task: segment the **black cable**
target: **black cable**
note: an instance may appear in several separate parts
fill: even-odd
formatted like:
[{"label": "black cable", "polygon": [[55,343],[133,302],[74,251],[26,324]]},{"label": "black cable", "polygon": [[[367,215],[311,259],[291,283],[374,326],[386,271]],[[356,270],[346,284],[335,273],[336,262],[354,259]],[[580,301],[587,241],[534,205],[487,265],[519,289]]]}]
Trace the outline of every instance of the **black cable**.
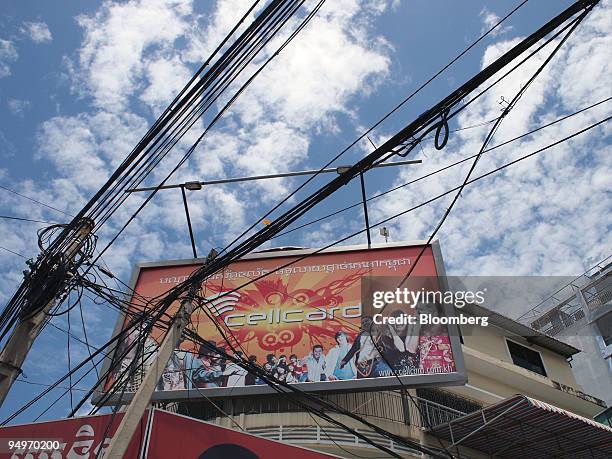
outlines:
[{"label": "black cable", "polygon": [[[432,76],[411,93],[367,130],[324,165],[320,169],[320,171],[328,167],[341,157],[354,146],[390,117],[441,74],[445,71],[497,28],[525,4],[529,0],[524,0],[476,40],[461,52],[441,69]],[[309,183],[316,178],[318,174],[314,174],[292,192],[284,198],[265,214],[226,246],[220,253],[224,253],[228,248],[255,228],[268,217],[285,203],[294,196]]]},{"label": "black cable", "polygon": [[[581,13],[567,33],[559,42],[551,53],[518,92],[504,109],[502,114],[496,122],[486,137],[480,150],[473,162],[462,184],[453,198],[449,206],[445,211],[442,217],[430,235],[425,244],[410,267],[407,274],[403,278],[397,287],[401,287],[410,276],[429,245],[444,223],[458,200],[463,190],[470,180],[471,175],[475,169],[477,164],[488,144],[507,115],[530,86],[556,54],[570,36],[595,5],[591,5],[590,7],[586,7],[583,13]],[[381,313],[386,308],[386,303],[380,310]]]},{"label": "black cable", "polygon": [[[277,379],[267,373],[259,366],[251,363],[243,357],[229,354],[221,348],[205,340],[197,334],[190,333],[188,329],[187,334],[191,339],[223,358],[239,365],[264,381],[273,389],[280,394],[290,399],[293,403],[311,413],[315,414],[323,419],[340,427],[378,449],[394,457],[402,458],[398,454],[375,442],[366,435],[327,415],[320,409],[316,409],[303,401],[307,400],[314,403],[323,408],[331,410],[355,420],[365,425],[375,432],[396,442],[435,456],[440,457],[436,452],[416,442],[393,434],[328,400],[323,399],[313,394],[301,390],[293,385]],[[225,337],[227,343],[232,348],[231,342]]]},{"label": "black cable", "polygon": [[[17,382],[38,386],[45,387],[49,387],[52,385],[39,382],[34,382],[27,379],[16,378],[16,382]],[[72,390],[76,391],[85,392],[86,392],[90,389],[76,387],[72,387]],[[55,386],[55,388],[62,389],[69,389],[69,387],[65,386]]]},{"label": "black cable", "polygon": [[79,301],[79,309],[81,321],[86,348],[90,357],[95,370],[97,380],[98,378],[99,380],[99,373],[98,369],[93,360],[91,353],[91,346],[90,346],[87,334],[84,317],[83,308],[81,303]]},{"label": "black cable", "polygon": [[[295,37],[298,33],[294,33],[287,38],[278,50],[262,64],[259,68],[240,88],[219,112],[200,136],[178,163],[164,179],[129,218],[100,253],[100,255],[104,253],[124,231],[127,227],[166,182],[188,159],[204,137],[220,118],[229,108],[237,98],[250,84],[259,73],[279,54],[280,50],[289,44]],[[306,24],[310,21],[323,3],[322,0],[317,6],[304,20],[301,26],[296,32],[301,31]]]},{"label": "black cable", "polygon": [[414,135],[414,133],[432,121],[436,115],[461,100],[472,88],[476,88],[512,61],[539,40],[582,9],[584,2],[578,2],[550,21],[483,70],[450,95],[428,110],[382,145],[378,150],[370,154],[353,166],[346,172],[331,181],[325,186],[248,239],[222,256],[217,257],[207,266],[199,269],[191,275],[189,279],[170,290],[168,296],[173,297],[178,296],[185,292],[193,282],[200,282],[207,277],[233,261],[242,257],[282,230],[304,213],[326,198],[353,178],[360,172],[371,167],[374,162],[395,146]]},{"label": "black cable", "polygon": [[[511,165],[528,158],[579,135],[604,123],[610,120],[612,117],[608,117],[588,127],[574,133],[547,146],[515,160],[487,173],[470,180],[468,184],[474,183],[474,182],[490,175]],[[417,206],[390,217],[372,226],[378,226],[387,222],[421,206],[433,201],[434,200],[446,195],[458,189],[458,187],[448,191],[439,196]],[[360,232],[348,236],[352,237]],[[332,244],[334,245],[342,241],[342,240]],[[114,338],[121,336],[121,333]],[[8,420],[3,423],[9,422]],[[321,250],[329,247],[326,247]]]},{"label": "black cable", "polygon": [[1,249],[13,254],[25,259],[27,259],[28,258],[19,253],[2,246],[0,246],[0,250]]},{"label": "black cable", "polygon": [[[180,292],[179,291],[175,291],[171,293],[170,297],[173,298],[174,296],[174,298],[178,295],[180,295]],[[195,275],[194,278],[195,280]]]},{"label": "black cable", "polygon": [[2,219],[15,220],[20,221],[37,223],[52,224],[57,224],[57,222],[46,221],[42,220],[37,220],[19,217],[3,215],[0,215],[1,220]]},{"label": "black cable", "polygon": [[[611,100],[612,96],[607,98],[552,121],[513,138],[502,142],[484,150],[483,154],[494,150],[518,140],[577,115]],[[476,157],[477,153],[473,155],[462,159],[419,177],[367,198],[366,202],[372,201],[412,184],[442,172]],[[275,239],[311,225],[335,216],[348,210],[361,206],[363,202],[359,201],[340,209],[338,209],[323,216],[303,224],[280,233],[272,238],[271,240]],[[480,127],[495,121],[496,119],[476,125]],[[458,129],[450,132],[455,132],[462,129]]]},{"label": "black cable", "polygon": [[27,199],[38,204],[68,216],[73,218],[73,216],[69,214],[64,211],[42,202],[28,196],[20,193],[5,186],[1,185],[0,184],[0,189],[3,189],[23,198]]},{"label": "black cable", "polygon": [[[139,319],[133,319],[128,325],[99,348],[94,351],[91,358],[94,358],[101,354],[103,354],[106,349],[110,348],[112,349],[116,342],[120,342],[126,335],[130,333],[133,327],[139,325],[144,319],[144,315]],[[55,387],[67,379],[70,376],[67,374],[59,378],[54,384],[50,384],[49,388],[39,394],[17,410],[6,419],[0,423],[0,425],[5,425],[22,413],[50,392]],[[90,358],[89,356],[71,370],[70,374],[73,374],[81,368],[86,365]],[[132,348],[128,347],[123,355],[115,356],[119,362],[127,355]],[[117,363],[116,362],[110,366],[109,370],[112,370]],[[90,390],[90,396],[95,390],[95,388]],[[157,320],[160,316],[159,314],[153,318]],[[76,411],[80,408],[77,404]],[[134,343],[138,342],[136,339]]]},{"label": "black cable", "polygon": [[[98,193],[60,234],[49,248],[50,253],[60,252],[66,248],[70,241],[71,232],[75,232],[82,223],[82,218],[88,209],[92,208],[97,199],[101,198],[114,181],[125,171],[143,149],[151,141],[161,132],[164,125],[174,117],[171,109],[163,122],[156,123],[145,137],[145,142],[140,142],[133,152],[119,168],[103,188]],[[220,70],[229,62],[226,57],[235,54],[236,44],[242,42],[247,44],[253,31],[265,23],[264,14],[260,14],[246,32],[242,34],[240,39],[234,43],[221,59],[215,63],[206,75],[210,76],[218,75]],[[7,332],[6,328],[16,323],[16,313],[28,290],[27,286],[21,285],[3,312],[1,323],[3,323],[4,336]],[[273,15],[276,11],[286,9],[287,2],[276,0],[268,5],[264,10],[272,21],[276,20]],[[43,256],[42,260],[38,260],[37,264],[44,269],[49,265],[48,256]],[[44,278],[44,271],[38,270],[39,276],[34,280],[40,285],[33,285],[37,290],[42,286],[40,278]],[[179,105],[184,105],[187,100],[182,100],[171,108],[175,110],[180,109]],[[206,77],[196,82],[194,86],[201,86],[201,80],[206,79],[210,83],[210,78]],[[254,54],[250,53],[247,57],[252,58]],[[192,88],[190,96],[194,93]],[[289,19],[285,15],[284,20]],[[277,24],[283,24],[277,20]],[[32,284],[31,278],[28,282]],[[268,42],[264,41],[262,45]]]},{"label": "black cable", "polygon": [[[71,410],[73,407],[73,394],[72,390],[73,382],[72,384],[71,365],[71,360],[70,337],[71,324],[70,319],[70,307],[67,311],[67,326],[68,330],[67,339],[67,357],[68,371],[70,375],[69,378],[69,384],[70,402]],[[81,301],[79,299],[77,302]]]},{"label": "black cable", "polygon": [[[466,186],[476,182],[507,168],[517,163],[534,156],[571,139],[609,121],[612,117],[607,117],[548,145],[498,167],[468,181]],[[384,219],[376,223],[370,225],[371,229],[385,224],[395,219],[440,199],[460,189],[462,185],[459,185],[418,204]],[[300,256],[293,260],[287,263],[277,267],[277,270],[290,266],[304,259],[324,251],[364,232],[366,229],[361,229],[347,235],[310,253]],[[220,297],[233,293],[247,286],[268,276],[273,273],[264,274],[228,291],[223,293]]]}]

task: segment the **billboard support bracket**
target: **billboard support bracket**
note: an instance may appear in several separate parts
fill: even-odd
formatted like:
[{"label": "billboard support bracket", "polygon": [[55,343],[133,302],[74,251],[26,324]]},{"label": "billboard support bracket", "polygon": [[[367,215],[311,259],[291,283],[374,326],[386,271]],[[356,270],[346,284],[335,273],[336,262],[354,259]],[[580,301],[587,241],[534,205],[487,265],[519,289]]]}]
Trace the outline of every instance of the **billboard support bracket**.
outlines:
[{"label": "billboard support bracket", "polygon": [[198,258],[197,255],[197,251],[193,231],[190,216],[187,199],[185,191],[185,185],[181,185],[181,190],[184,207],[189,233],[191,244],[194,259]]},{"label": "billboard support bracket", "polygon": [[360,172],[359,176],[360,176],[361,191],[362,197],[362,201],[366,228],[367,242],[368,249],[372,248],[371,247],[371,238],[369,220],[366,195],[365,184],[363,172]]}]

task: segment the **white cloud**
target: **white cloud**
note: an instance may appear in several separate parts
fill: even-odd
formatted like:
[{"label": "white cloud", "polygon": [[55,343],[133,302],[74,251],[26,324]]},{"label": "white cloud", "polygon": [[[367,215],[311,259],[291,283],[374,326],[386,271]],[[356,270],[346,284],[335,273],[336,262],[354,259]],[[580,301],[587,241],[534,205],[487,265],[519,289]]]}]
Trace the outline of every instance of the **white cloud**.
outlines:
[{"label": "white cloud", "polygon": [[50,43],[52,40],[52,35],[49,29],[47,24],[43,22],[24,22],[20,29],[21,33],[28,36],[30,39],[36,43]]},{"label": "white cloud", "polygon": [[[516,165],[492,177],[468,186],[438,236],[451,274],[492,275],[564,275],[579,274],[591,263],[608,255],[612,244],[611,229],[612,200],[609,193],[611,183],[607,173],[612,166],[612,149],[605,139],[611,133],[611,126],[605,126]],[[611,2],[606,2],[591,14],[551,64],[535,82],[504,122],[493,143],[498,143],[609,96],[609,40],[612,24],[610,20]],[[509,146],[498,149],[483,157],[474,175],[478,175],[550,143],[605,117],[611,110],[612,104],[608,103]],[[372,205],[373,221],[392,215],[460,184],[469,167],[468,163],[398,191]],[[537,61],[520,70],[490,92],[459,117],[458,128],[496,117],[500,112],[499,97],[509,100],[543,60],[541,56]],[[423,174],[477,152],[490,126],[452,134],[445,150],[428,155],[420,169]],[[428,236],[450,202],[449,197],[394,221],[392,232],[394,239],[420,239]],[[517,39],[493,44],[483,53],[483,67],[516,43]],[[395,185],[414,179],[413,171],[402,171]]]},{"label": "white cloud", "polygon": [[12,41],[0,39],[0,78],[6,77],[11,75],[11,69],[10,65],[18,59],[18,53]]},{"label": "white cloud", "polygon": [[83,114],[73,117],[55,117],[42,123],[38,137],[39,147],[35,159],[51,161],[60,175],[69,179],[84,190],[93,191],[100,187],[110,175],[113,166],[117,166],[138,141],[140,133],[145,131],[146,125],[144,119],[132,114],[117,115],[104,112],[90,114]]},{"label": "white cloud", "polygon": [[[499,22],[501,18],[498,15],[484,7],[481,11],[480,14],[483,23],[483,27],[480,33],[485,33]],[[493,36],[501,35],[509,32],[514,28],[511,26],[502,24],[498,26],[492,31],[490,35]]]},{"label": "white cloud", "polygon": [[389,71],[390,61],[388,55],[391,46],[380,37],[372,36],[360,10],[365,4],[355,1],[345,1],[326,5],[291,45],[289,49],[278,56],[273,64],[259,76],[247,93],[239,100],[234,109],[244,123],[257,123],[262,116],[274,116],[294,126],[303,126],[308,129],[321,123],[332,112],[341,112],[347,110],[347,103],[356,93],[367,94],[375,78],[385,77]]},{"label": "white cloud", "polygon": [[0,129],[0,157],[5,159],[10,158],[14,156],[16,152],[16,148],[12,142],[8,139],[4,133]]},{"label": "white cloud", "polygon": [[14,115],[19,117],[23,117],[25,113],[31,106],[30,100],[9,99],[7,102],[7,106],[10,112]]},{"label": "white cloud", "polygon": [[[193,63],[200,64],[207,57],[203,50],[212,50],[246,9],[244,2],[224,0],[218,2],[206,19],[193,15],[191,1],[130,1],[119,4],[107,1],[94,13],[76,18],[84,33],[82,45],[69,64],[74,89],[90,99],[92,110],[69,116],[56,116],[42,123],[37,136],[38,150],[36,158],[41,165],[51,165],[54,176],[41,200],[75,212],[100,186],[146,131],[150,112],[159,113],[193,73]],[[243,95],[223,122],[206,137],[191,159],[172,181],[181,181],[289,171],[308,161],[312,133],[335,130],[334,117],[340,113],[351,113],[352,98],[367,95],[389,71],[391,46],[372,32],[372,22],[391,2],[346,1],[327,4],[296,40],[279,55]],[[290,182],[278,180],[265,182],[213,187],[189,194],[190,211],[201,251],[227,243],[258,215],[261,205],[285,194]],[[125,274],[134,260],[189,256],[190,251],[180,193],[164,192],[156,196],[104,257],[113,271]],[[101,248],[142,201],[145,195],[133,195],[99,233]],[[157,183],[202,130],[199,124],[155,171],[149,183]],[[280,43],[281,35],[263,54],[261,59],[270,54]],[[35,247],[35,239],[24,239],[21,248]],[[282,35],[286,38],[295,21]],[[290,84],[301,90],[289,91]],[[35,197],[39,192],[27,187]],[[39,209],[31,215],[44,213]],[[7,206],[18,205],[12,201]]]},{"label": "white cloud", "polygon": [[111,111],[118,111],[126,109],[131,95],[138,89],[140,81],[146,68],[144,64],[144,53],[171,49],[176,39],[187,31],[187,16],[191,11],[191,2],[186,0],[157,0],[143,1],[133,0],[125,3],[104,2],[102,6],[93,16],[78,16],[77,22],[83,28],[85,35],[84,43],[79,52],[78,66],[73,68],[73,75],[76,89],[92,97],[94,106]]},{"label": "white cloud", "polygon": [[173,56],[169,58],[163,57],[150,59],[145,62],[147,83],[146,89],[140,94],[140,99],[154,110],[155,115],[159,115],[169,104],[188,81],[191,77],[192,73],[188,67],[181,62],[179,56]]}]

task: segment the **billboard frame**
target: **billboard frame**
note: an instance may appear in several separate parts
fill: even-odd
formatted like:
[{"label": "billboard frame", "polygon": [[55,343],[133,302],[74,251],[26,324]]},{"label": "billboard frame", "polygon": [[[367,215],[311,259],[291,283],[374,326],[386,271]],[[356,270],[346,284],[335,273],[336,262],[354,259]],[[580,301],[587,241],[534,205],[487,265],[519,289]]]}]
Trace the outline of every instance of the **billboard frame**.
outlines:
[{"label": "billboard frame", "polygon": [[[468,378],[462,351],[461,332],[458,324],[448,324],[447,328],[451,345],[456,371],[452,373],[398,376],[403,386],[410,388],[440,386],[454,386],[467,384]],[[270,395],[278,392],[267,385],[253,385],[232,387],[184,389],[172,391],[155,391],[151,398],[151,402],[176,402],[199,399],[214,398],[230,398],[251,395]],[[332,393],[356,391],[361,392],[396,389],[401,387],[396,376],[319,382],[290,383],[297,388],[309,392]],[[366,245],[338,246],[319,251],[315,248],[280,250],[252,253],[247,255],[236,261],[296,257],[310,254],[317,255],[336,253],[425,246],[427,241],[417,240],[378,244],[372,244],[370,248]],[[169,260],[135,263],[129,282],[130,291],[134,291],[142,269],[185,265],[204,264],[206,258],[190,258],[192,259]],[[100,406],[109,406],[128,404],[134,394],[130,392],[112,396],[103,404],[98,405],[104,395],[105,380],[99,383],[92,396],[92,404]],[[449,291],[444,262],[438,239],[430,243],[438,279],[442,291]],[[106,373],[110,367],[118,343],[115,341],[103,361],[102,374]],[[121,312],[114,327],[113,338],[119,334],[125,321],[125,313]],[[447,316],[455,316],[455,309],[453,305],[443,304],[444,312]],[[131,295],[127,294],[127,300],[131,300]]]}]

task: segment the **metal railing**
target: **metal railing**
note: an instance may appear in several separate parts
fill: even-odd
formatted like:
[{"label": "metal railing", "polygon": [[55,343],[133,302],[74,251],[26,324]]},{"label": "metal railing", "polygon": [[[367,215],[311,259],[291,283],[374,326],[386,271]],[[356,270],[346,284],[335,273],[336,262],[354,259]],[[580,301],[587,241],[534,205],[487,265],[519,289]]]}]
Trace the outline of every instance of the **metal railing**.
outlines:
[{"label": "metal railing", "polygon": [[590,285],[582,291],[586,303],[590,311],[595,310],[606,304],[612,302],[612,275],[607,275],[597,280],[597,281]]},{"label": "metal railing", "polygon": [[[351,412],[360,416],[405,424],[411,424],[421,428],[431,428],[482,408],[480,404],[449,392],[437,389],[419,389],[414,397],[404,396],[398,391],[356,392],[320,395],[321,397]],[[262,414],[273,414],[305,412],[305,410],[283,397],[273,395],[217,400],[214,405],[204,401],[180,402],[179,412],[200,419],[210,420],[224,416],[221,412],[232,416]]]},{"label": "metal railing", "polygon": [[419,415],[420,423],[417,427],[428,428],[432,428],[438,425],[446,423],[463,416],[467,414],[467,413],[449,407],[432,401],[417,397],[417,403],[419,404],[420,416]]}]

